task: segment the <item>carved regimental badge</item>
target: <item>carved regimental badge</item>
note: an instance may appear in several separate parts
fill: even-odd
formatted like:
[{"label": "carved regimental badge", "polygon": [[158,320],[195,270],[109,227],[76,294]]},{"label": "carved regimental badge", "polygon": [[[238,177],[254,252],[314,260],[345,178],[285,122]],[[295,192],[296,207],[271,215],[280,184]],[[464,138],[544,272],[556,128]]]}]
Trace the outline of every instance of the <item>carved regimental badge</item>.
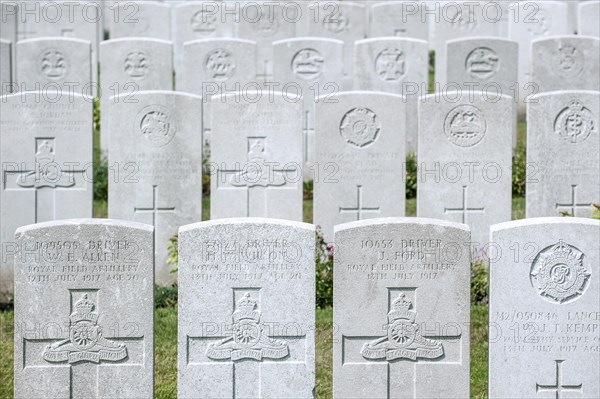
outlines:
[{"label": "carved regimental badge", "polygon": [[350,20],[348,17],[339,10],[337,13],[327,13],[323,21],[323,27],[327,30],[333,33],[339,33],[349,28]]},{"label": "carved regimental badge", "polygon": [[208,53],[205,59],[204,66],[206,74],[212,79],[219,81],[225,81],[231,78],[235,74],[236,68],[235,60],[232,54],[228,51],[224,49],[215,49]]},{"label": "carved regimental badge", "polygon": [[556,244],[546,248],[539,253],[534,260],[531,267],[530,278],[532,286],[536,287],[542,297],[552,302],[563,303],[571,301],[582,295],[586,288],[590,275],[583,264],[584,254],[575,247],[565,243],[561,240]]},{"label": "carved regimental badge", "polygon": [[499,57],[494,50],[486,47],[478,47],[470,52],[466,59],[465,66],[466,69],[472,77],[479,79],[486,79],[492,77],[498,72],[500,65]]},{"label": "carved regimental badge", "polygon": [[287,357],[289,355],[289,351],[287,342],[268,337],[265,333],[265,328],[261,321],[261,312],[256,310],[257,304],[256,300],[252,299],[247,292],[242,299],[237,303],[237,309],[232,313],[233,325],[233,333],[231,337],[226,338],[208,346],[206,353],[207,357],[214,360],[230,359],[233,361],[244,359],[262,360],[263,358],[280,359]]},{"label": "carved regimental badge", "polygon": [[65,188],[75,186],[75,181],[71,173],[61,170],[60,166],[55,161],[55,155],[54,140],[50,138],[38,142],[38,147],[35,156],[34,170],[29,171],[20,175],[17,179],[17,185],[24,188],[35,188],[37,189],[46,187],[55,188]]},{"label": "carved regimental badge", "polygon": [[378,76],[384,81],[398,81],[404,78],[406,71],[406,57],[403,51],[393,48],[395,49],[385,49],[378,54],[375,61],[375,70]]},{"label": "carved regimental badge", "polygon": [[53,80],[58,80],[62,78],[66,75],[68,66],[68,62],[66,58],[63,53],[55,49],[47,49],[42,53],[40,63],[41,61],[41,71],[48,79]]},{"label": "carved regimental badge", "polygon": [[570,102],[569,106],[561,111],[558,115],[555,121],[554,126],[555,133],[565,140],[571,143],[580,143],[587,139],[592,133],[596,133],[598,128],[598,122],[590,110],[584,107],[582,103],[578,100],[574,100]]},{"label": "carved regimental badge", "polygon": [[365,359],[374,360],[384,359],[390,361],[401,359],[406,359],[417,360],[418,358],[431,359],[435,359],[444,355],[444,349],[442,343],[435,340],[422,337],[419,326],[415,321],[416,313],[412,308],[412,302],[405,297],[405,294],[401,293],[393,303],[392,309],[388,312],[387,336],[372,341],[363,345],[361,354]]},{"label": "carved regimental badge", "polygon": [[578,76],[583,71],[583,53],[573,46],[559,42],[558,49],[554,55],[555,59],[555,67],[559,74],[560,75],[567,78],[572,78]]},{"label": "carved regimental badge", "polygon": [[458,146],[463,147],[471,147],[479,143],[485,135],[486,131],[486,122],[485,117],[479,109],[471,105],[463,105],[455,108],[449,112],[445,119],[444,128],[445,133],[449,141]]},{"label": "carved regimental badge", "polygon": [[263,37],[269,37],[275,35],[279,30],[280,25],[278,20],[271,12],[266,14],[261,14],[257,20],[251,22],[253,30]]},{"label": "carved regimental badge", "polygon": [[126,74],[132,78],[137,79],[141,79],[145,77],[148,71],[149,67],[149,60],[146,54],[142,51],[138,50],[135,50],[128,53],[125,59],[125,63],[124,70]]},{"label": "carved regimental badge", "polygon": [[306,48],[297,52],[292,59],[291,66],[293,72],[299,77],[305,80],[312,80],[318,78],[322,73],[324,61],[324,57],[315,49]]},{"label": "carved regimental badge", "polygon": [[214,32],[216,30],[217,22],[217,16],[213,13],[209,12],[203,9],[196,12],[192,17],[190,23],[191,28],[194,32],[206,34]]},{"label": "carved regimental badge", "polygon": [[347,143],[351,144],[357,147],[364,147],[376,141],[378,137],[381,127],[376,114],[372,110],[362,107],[355,108],[347,112],[342,119],[340,125],[340,133]]},{"label": "carved regimental badge", "polygon": [[50,345],[45,348],[42,354],[42,358],[49,362],[67,362],[71,364],[84,361],[86,362],[99,363],[103,361],[117,362],[127,358],[128,354],[127,349],[124,345],[110,341],[104,338],[102,328],[98,324],[98,315],[95,311],[95,304],[89,300],[87,294],[84,294],[79,301],[74,304],[75,310],[70,316],[69,338]]},{"label": "carved regimental badge", "polygon": [[139,134],[142,138],[143,143],[151,147],[161,147],[167,145],[173,138],[176,132],[176,126],[172,119],[170,111],[165,107],[161,105],[150,105],[141,111],[136,118],[135,122],[135,126]]}]

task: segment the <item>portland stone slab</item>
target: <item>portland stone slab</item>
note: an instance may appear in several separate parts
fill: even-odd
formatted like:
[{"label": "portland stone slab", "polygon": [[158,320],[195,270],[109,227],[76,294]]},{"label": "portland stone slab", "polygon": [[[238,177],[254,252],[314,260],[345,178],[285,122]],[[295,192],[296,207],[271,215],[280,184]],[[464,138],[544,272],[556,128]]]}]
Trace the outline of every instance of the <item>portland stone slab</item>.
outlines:
[{"label": "portland stone slab", "polygon": [[416,152],[417,144],[418,118],[417,120],[418,98],[428,93],[428,77],[429,59],[427,42],[421,40],[405,38],[387,38],[366,39],[355,43],[355,68],[354,85],[357,90],[374,90],[388,92],[405,96],[406,108],[406,152]]},{"label": "portland stone slab", "polygon": [[6,1],[2,0],[4,1],[0,1],[0,21],[2,22],[0,25],[0,39],[8,41],[12,43],[16,43],[17,39],[18,8],[18,3],[15,1]]},{"label": "portland stone slab", "polygon": [[16,232],[15,310],[15,360],[14,391],[16,399],[47,398],[98,399],[103,398],[153,398],[154,317],[152,227],[135,223],[102,219],[74,219],[20,227]]},{"label": "portland stone slab", "polygon": [[120,2],[113,7],[111,15],[114,17],[110,19],[110,35],[111,39],[134,37],[152,38],[166,40],[171,40],[171,5],[167,3],[163,3],[155,1],[127,1]]},{"label": "portland stone slab", "polygon": [[[101,110],[107,111],[112,97],[125,94],[123,100],[133,101],[137,92],[149,90],[173,90],[173,42],[156,39],[138,38],[125,38],[103,41],[100,46],[101,92]],[[108,150],[108,112],[101,112],[101,148],[105,154]],[[112,100],[121,98],[116,97]]]},{"label": "portland stone slab", "polygon": [[528,175],[526,189],[526,214],[527,218],[550,216],[558,216],[562,213],[582,217],[592,216],[593,204],[600,204],[600,188],[598,184],[600,177],[600,156],[597,149],[600,145],[599,123],[600,109],[600,91],[561,91],[540,94],[534,97],[532,102],[528,105],[527,160],[530,169]]},{"label": "portland stone slab", "polygon": [[600,287],[598,280],[600,258],[598,242],[600,242],[600,221],[578,218],[540,218],[500,224],[492,226],[491,235],[496,254],[491,260],[490,273],[489,398],[557,397],[564,398],[594,398],[600,396],[600,356],[598,334],[600,328],[599,297]]},{"label": "portland stone slab", "polygon": [[557,36],[550,38],[533,40],[531,50],[531,80],[537,84],[538,93],[560,90],[600,90],[600,38],[573,36]]},{"label": "portland stone slab", "polygon": [[405,127],[406,103],[402,96],[380,92],[342,92],[325,101],[319,101],[316,108],[316,147],[315,168],[319,167],[317,176],[314,181],[314,222],[321,227],[326,241],[332,242],[334,225],[347,222],[375,218],[405,215],[405,182],[401,175],[405,160]]},{"label": "portland stone slab", "polygon": [[479,92],[470,93],[452,92],[445,96],[427,95],[419,105],[419,122],[417,216],[441,219],[468,224],[471,229],[474,249],[483,247],[488,241],[490,225],[511,220],[511,187],[512,137],[515,124],[510,122],[515,115],[514,102],[509,96],[501,95],[491,101]]},{"label": "portland stone slab", "polygon": [[96,91],[92,84],[91,47],[90,42],[78,39],[62,38],[44,38],[24,40],[17,43],[17,62],[16,81],[19,91],[44,90],[60,90],[65,96],[73,92],[93,98]]},{"label": "portland stone slab", "polygon": [[301,221],[303,216],[302,201],[303,195],[302,172],[302,109],[301,98],[288,95],[281,92],[247,91],[241,94],[229,94],[212,97],[210,105],[211,147],[211,161],[209,165],[211,176],[211,219],[234,217],[265,217]]},{"label": "portland stone slab", "polygon": [[334,398],[469,398],[470,377],[469,354],[470,343],[469,330],[470,277],[469,230],[467,226],[438,220],[415,218],[385,218],[337,225],[335,231],[334,287],[334,323],[335,327],[333,351],[334,373]]},{"label": "portland stone slab", "polygon": [[176,235],[179,226],[201,220],[202,214],[202,98],[190,94],[161,91],[138,92],[129,102],[126,95],[119,96],[118,101],[111,101],[108,108],[109,164],[118,167],[119,179],[109,179],[109,217],[146,223],[154,226],[154,244],[156,264],[156,281],[161,284],[172,283],[177,277],[171,273],[172,267],[166,263],[170,238]]},{"label": "portland stone slab", "polygon": [[0,95],[8,94],[12,92],[12,53],[11,49],[12,47],[11,42],[0,38]]},{"label": "portland stone slab", "polygon": [[577,34],[584,36],[591,36],[600,37],[600,26],[596,23],[600,18],[600,1],[587,1],[579,4],[578,7],[578,25]]},{"label": "portland stone slab", "polygon": [[2,257],[0,271],[0,294],[13,292],[13,254],[8,247],[13,241],[15,231],[18,227],[35,223],[78,217],[92,217],[93,187],[92,163],[93,159],[93,115],[92,102],[78,94],[69,96],[50,91],[43,93],[38,92],[14,94],[4,97],[0,103],[0,160],[2,167],[2,189],[0,193],[0,237],[5,256]]},{"label": "portland stone slab", "polygon": [[427,6],[425,2],[399,1],[385,1],[370,5],[370,12],[369,37],[389,37],[393,36],[418,39],[428,41],[429,39],[429,21],[423,17]]},{"label": "portland stone slab", "polygon": [[315,226],[307,224],[270,219],[245,218],[205,222],[181,227],[179,233],[180,273],[178,335],[178,391],[180,397],[191,398],[210,397],[271,398],[313,398],[315,386]]}]

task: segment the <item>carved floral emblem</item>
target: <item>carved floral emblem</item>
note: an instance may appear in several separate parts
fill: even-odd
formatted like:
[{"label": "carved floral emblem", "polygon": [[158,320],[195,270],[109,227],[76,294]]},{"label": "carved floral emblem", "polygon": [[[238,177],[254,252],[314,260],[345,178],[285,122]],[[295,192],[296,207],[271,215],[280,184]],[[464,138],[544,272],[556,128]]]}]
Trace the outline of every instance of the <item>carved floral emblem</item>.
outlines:
[{"label": "carved floral emblem", "polygon": [[98,313],[94,312],[95,308],[95,304],[89,300],[87,294],[84,294],[79,301],[75,302],[75,310],[70,316],[69,338],[50,345],[45,348],[42,354],[42,358],[49,362],[67,362],[71,364],[84,361],[85,362],[99,363],[102,361],[109,361],[113,362],[120,361],[127,358],[128,354],[127,349],[123,344],[116,343],[108,340],[103,337],[102,327],[98,325]]},{"label": "carved floral emblem", "polygon": [[579,143],[585,141],[593,132],[597,132],[598,126],[597,120],[589,109],[585,108],[580,100],[574,100],[570,102],[569,106],[560,112],[555,121],[554,127],[555,133],[565,140],[571,143]]},{"label": "carved floral emblem", "polygon": [[126,74],[131,77],[135,79],[140,79],[144,77],[147,73],[149,68],[149,60],[147,56],[143,51],[136,50],[128,53],[125,59],[125,65],[124,69]]},{"label": "carved floral emblem", "polygon": [[167,108],[161,105],[152,105],[143,109],[137,116],[135,123],[139,133],[143,140],[143,143],[151,147],[161,147],[167,145],[173,138],[176,132],[176,126],[172,120],[171,113]]},{"label": "carved floral emblem", "polygon": [[381,127],[376,114],[372,110],[362,107],[355,108],[347,112],[342,119],[340,125],[340,133],[347,143],[351,144],[357,147],[363,147],[376,141],[381,129]]},{"label": "carved floral emblem", "polygon": [[364,344],[360,354],[366,359],[373,360],[384,360],[391,361],[399,359],[406,359],[417,360],[418,358],[435,359],[444,355],[444,349],[441,342],[431,339],[422,337],[419,325],[415,322],[416,316],[416,312],[412,309],[412,302],[405,297],[405,294],[401,293],[393,303],[392,309],[388,312],[387,336],[382,337]]},{"label": "carved floral emblem", "polygon": [[206,57],[204,65],[206,73],[213,79],[219,81],[226,81],[234,75],[237,67],[233,55],[228,51],[224,49],[216,49],[209,52]]},{"label": "carved floral emblem", "polygon": [[252,299],[247,292],[242,299],[238,301],[236,310],[232,313],[233,325],[233,335],[208,346],[206,353],[207,357],[214,360],[230,359],[233,361],[244,359],[262,360],[263,358],[280,359],[287,357],[289,354],[289,350],[287,342],[271,338],[266,335],[264,326],[261,322],[261,312],[256,310],[257,304],[256,300]]},{"label": "carved floral emblem", "polygon": [[315,49],[306,48],[301,50],[295,54],[292,60],[292,71],[299,77],[306,80],[312,80],[318,78],[322,73],[324,61],[324,57]]},{"label": "carved floral emblem", "polygon": [[463,147],[470,147],[479,143],[485,135],[486,129],[486,121],[482,112],[477,108],[471,105],[461,105],[450,111],[446,117],[444,125],[444,131],[449,141],[458,146]]},{"label": "carved floral emblem", "polygon": [[378,76],[385,81],[399,81],[406,75],[406,57],[403,51],[396,49],[385,49],[379,53],[375,61],[375,69]]},{"label": "carved floral emblem", "polygon": [[66,75],[68,66],[68,62],[66,58],[63,53],[55,49],[48,49],[43,52],[41,56],[41,71],[48,79],[53,80],[58,80],[62,78]]},{"label": "carved floral emblem", "polygon": [[584,254],[576,248],[568,244],[561,240],[556,244],[546,248],[539,253],[534,260],[531,267],[530,277],[532,285],[538,289],[540,295],[551,302],[564,303],[573,300],[582,295],[587,285],[590,274],[583,265]]},{"label": "carved floral emblem", "polygon": [[486,47],[479,47],[471,51],[467,57],[465,67],[472,77],[480,79],[485,79],[493,76],[499,71],[499,58],[495,51]]}]

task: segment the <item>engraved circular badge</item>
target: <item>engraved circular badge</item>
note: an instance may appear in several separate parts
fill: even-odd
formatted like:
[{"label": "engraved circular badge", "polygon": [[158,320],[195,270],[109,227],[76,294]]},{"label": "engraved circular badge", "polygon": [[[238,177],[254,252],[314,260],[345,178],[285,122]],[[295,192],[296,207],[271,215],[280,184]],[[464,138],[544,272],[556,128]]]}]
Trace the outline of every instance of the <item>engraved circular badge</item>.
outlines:
[{"label": "engraved circular badge", "polygon": [[584,107],[582,103],[578,100],[572,100],[568,107],[562,110],[558,115],[555,121],[554,126],[555,133],[568,142],[573,143],[579,143],[584,141],[593,133],[597,132],[598,126],[598,122],[590,110]]},{"label": "engraved circular badge", "polygon": [[388,329],[388,340],[396,346],[399,347],[407,347],[411,345],[414,341],[416,336],[416,326],[412,323],[402,320],[396,320]]},{"label": "engraved circular badge", "polygon": [[124,70],[126,74],[130,77],[134,79],[141,79],[145,77],[149,69],[149,60],[145,52],[138,50],[133,50],[126,55],[124,65]]},{"label": "engraved circular badge", "polygon": [[347,16],[340,12],[334,13],[336,14],[326,16],[323,21],[323,25],[325,29],[333,33],[339,33],[345,30],[349,27],[350,20]]},{"label": "engraved circular badge", "polygon": [[378,76],[384,81],[399,81],[404,78],[406,71],[406,58],[404,53],[398,49],[385,49],[379,53],[375,61],[375,70]]},{"label": "engraved circular badge", "polygon": [[583,54],[575,47],[571,45],[565,45],[561,44],[554,55],[555,59],[556,69],[561,76],[569,78],[578,76],[583,71]]},{"label": "engraved circular badge", "polygon": [[137,116],[135,122],[135,126],[142,139],[143,143],[151,147],[161,147],[166,145],[172,140],[175,135],[177,127],[172,120],[170,111],[165,107],[161,105],[152,105],[144,108]]},{"label": "engraved circular badge", "polygon": [[499,59],[495,51],[486,47],[479,47],[470,52],[466,59],[465,66],[466,69],[471,76],[478,79],[486,79],[492,77],[498,72],[500,64]]},{"label": "engraved circular badge", "polygon": [[279,28],[279,21],[272,15],[261,15],[257,21],[252,21],[252,26],[253,30],[263,37],[269,37],[274,35],[278,32]]},{"label": "engraved circular badge", "polygon": [[212,13],[210,13],[205,10],[199,10],[192,16],[190,24],[193,31],[195,32],[208,34],[214,32],[216,29],[217,16]]},{"label": "engraved circular badge", "polygon": [[530,277],[531,285],[537,289],[539,294],[545,299],[551,302],[560,304],[573,301],[584,293],[588,285],[590,274],[585,268],[583,264],[584,254],[579,250],[573,246],[567,244],[561,240],[556,244],[548,247],[538,253],[531,266]]},{"label": "engraved circular badge", "polygon": [[376,141],[378,137],[381,127],[376,114],[368,108],[361,107],[359,108],[355,108],[347,112],[342,119],[340,125],[340,133],[346,142],[357,147],[364,147]]},{"label": "engraved circular badge", "polygon": [[82,350],[86,350],[91,348],[97,344],[100,333],[100,327],[94,323],[90,321],[82,320],[71,326],[70,331],[70,340],[78,349]]},{"label": "engraved circular badge", "polygon": [[204,68],[207,75],[212,79],[219,81],[225,81],[231,78],[235,74],[236,68],[235,60],[232,54],[228,51],[224,49],[215,49],[208,53],[205,59]]},{"label": "engraved circular badge", "polygon": [[317,50],[309,48],[305,48],[297,52],[292,59],[291,66],[293,72],[299,77],[305,80],[313,80],[317,78],[322,74],[324,59],[322,55]]},{"label": "engraved circular badge", "polygon": [[477,108],[471,105],[461,105],[450,111],[446,117],[444,125],[444,131],[449,141],[454,144],[461,147],[471,147],[479,143],[485,135],[486,131],[486,121],[482,112]]},{"label": "engraved circular badge", "polygon": [[252,347],[260,341],[261,335],[261,330],[260,325],[253,320],[242,320],[237,324],[235,325],[234,338],[235,342],[244,347]]},{"label": "engraved circular badge", "polygon": [[528,16],[526,23],[528,31],[535,36],[547,35],[551,27],[552,21],[551,17],[545,10],[541,9],[537,9],[534,13]]},{"label": "engraved circular badge", "polygon": [[66,75],[68,67],[68,62],[63,53],[55,49],[47,49],[42,53],[40,58],[41,64],[41,72],[45,75],[51,80],[58,80],[62,78]]}]

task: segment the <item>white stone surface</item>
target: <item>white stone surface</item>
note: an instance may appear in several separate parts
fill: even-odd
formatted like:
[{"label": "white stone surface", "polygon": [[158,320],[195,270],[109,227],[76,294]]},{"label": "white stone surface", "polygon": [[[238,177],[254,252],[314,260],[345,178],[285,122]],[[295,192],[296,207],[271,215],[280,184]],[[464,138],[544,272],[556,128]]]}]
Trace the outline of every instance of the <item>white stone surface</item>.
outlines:
[{"label": "white stone surface", "polygon": [[384,2],[370,3],[370,26],[369,37],[389,37],[393,36],[418,39],[428,41],[429,39],[429,22],[427,18],[422,18],[425,14],[426,6],[425,2],[409,1],[382,1]]},{"label": "white stone surface", "polygon": [[600,26],[597,22],[600,18],[600,1],[588,1],[578,4],[578,29],[577,31],[579,35],[600,37]]},{"label": "white stone surface", "polygon": [[171,7],[168,3],[164,3],[156,1],[134,1],[126,0],[118,3],[112,11],[112,17],[110,20],[110,39],[134,37],[152,38],[166,40],[171,40]]},{"label": "white stone surface", "polygon": [[9,40],[0,39],[0,95],[8,94],[12,92],[13,88],[12,87],[12,44]]}]

